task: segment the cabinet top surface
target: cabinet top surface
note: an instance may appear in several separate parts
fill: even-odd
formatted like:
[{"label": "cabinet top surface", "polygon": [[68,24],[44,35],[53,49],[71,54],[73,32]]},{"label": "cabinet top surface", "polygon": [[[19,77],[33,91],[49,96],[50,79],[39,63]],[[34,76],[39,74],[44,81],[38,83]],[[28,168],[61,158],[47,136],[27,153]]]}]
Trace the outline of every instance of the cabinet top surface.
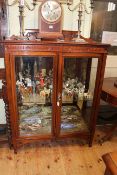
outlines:
[{"label": "cabinet top surface", "polygon": [[61,40],[53,41],[49,41],[48,39],[48,41],[32,40],[4,40],[6,41],[1,41],[1,43],[3,43],[5,45],[15,45],[13,44],[18,45],[56,45],[61,46],[68,45],[75,46],[73,45],[78,46],[87,46],[85,47],[90,46],[91,48],[91,46],[95,47],[93,46],[98,47],[103,47],[107,48],[111,46],[108,44],[102,43],[98,43],[93,41],[89,42],[84,41],[84,42],[68,41]]}]

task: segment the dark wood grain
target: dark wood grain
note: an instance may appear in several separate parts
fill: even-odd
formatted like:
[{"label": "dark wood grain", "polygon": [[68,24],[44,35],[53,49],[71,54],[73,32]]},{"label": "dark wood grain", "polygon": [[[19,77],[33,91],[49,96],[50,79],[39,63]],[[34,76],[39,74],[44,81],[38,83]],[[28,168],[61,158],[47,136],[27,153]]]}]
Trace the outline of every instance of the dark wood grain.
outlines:
[{"label": "dark wood grain", "polygon": [[[2,80],[3,85],[5,81],[6,76],[5,75],[5,68],[1,68],[0,71],[0,80]],[[0,144],[8,143],[8,138],[6,134],[3,135],[2,133],[0,136]],[[4,97],[7,98],[5,97],[6,95],[6,89],[4,92],[4,84],[1,89],[0,90],[0,98],[1,100],[2,98],[5,103],[4,99],[5,100]],[[1,123],[0,127],[4,126],[2,124]],[[1,117],[2,117],[2,116],[1,115]]]},{"label": "dark wood grain", "polygon": [[104,154],[102,157],[104,161],[106,166],[105,175],[117,175],[117,153],[115,150],[115,152]]},{"label": "dark wood grain", "polygon": [[[114,83],[117,79],[117,77],[108,77],[110,78],[105,78],[103,83],[101,95],[101,99],[108,103],[109,104],[113,106],[117,107],[117,89],[114,85]],[[117,127],[117,121],[115,121],[110,128],[110,129],[107,130],[106,134],[101,140],[102,143],[105,141],[109,140],[112,136],[114,132]]]},{"label": "dark wood grain", "polygon": [[114,85],[114,83],[117,79],[117,77],[111,77],[109,78],[105,78],[103,84],[102,90],[101,97],[103,100],[112,105],[117,106],[117,89]]}]

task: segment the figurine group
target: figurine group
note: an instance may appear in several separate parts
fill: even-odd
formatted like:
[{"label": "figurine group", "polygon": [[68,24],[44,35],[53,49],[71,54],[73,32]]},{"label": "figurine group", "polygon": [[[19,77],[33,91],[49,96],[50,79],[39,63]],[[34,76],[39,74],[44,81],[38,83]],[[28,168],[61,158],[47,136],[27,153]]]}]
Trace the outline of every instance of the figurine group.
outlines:
[{"label": "figurine group", "polygon": [[42,71],[41,69],[39,73],[34,75],[33,81],[32,82],[30,74],[27,78],[27,76],[22,76],[24,75],[20,72],[19,71],[18,78],[18,79],[16,83],[17,88],[19,93],[20,93],[21,97],[21,98],[24,102],[26,98],[33,98],[31,97],[35,94],[38,95],[42,97],[50,98],[53,86],[52,83],[52,70],[49,71],[49,75],[44,75],[43,76]]}]

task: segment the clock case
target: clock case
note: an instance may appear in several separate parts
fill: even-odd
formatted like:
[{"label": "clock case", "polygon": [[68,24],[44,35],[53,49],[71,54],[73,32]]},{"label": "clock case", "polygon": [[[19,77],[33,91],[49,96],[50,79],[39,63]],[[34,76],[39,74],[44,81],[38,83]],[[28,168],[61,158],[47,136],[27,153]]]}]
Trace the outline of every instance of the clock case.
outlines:
[{"label": "clock case", "polygon": [[[39,37],[42,38],[54,38],[52,39],[57,38],[61,38],[63,37],[62,30],[62,14],[61,12],[61,16],[57,21],[53,22],[49,22],[44,19],[41,13],[41,11],[42,5],[48,0],[45,0],[45,2],[44,0],[40,6],[39,11]],[[59,3],[58,0],[57,2]],[[54,1],[56,0],[52,0]]]}]

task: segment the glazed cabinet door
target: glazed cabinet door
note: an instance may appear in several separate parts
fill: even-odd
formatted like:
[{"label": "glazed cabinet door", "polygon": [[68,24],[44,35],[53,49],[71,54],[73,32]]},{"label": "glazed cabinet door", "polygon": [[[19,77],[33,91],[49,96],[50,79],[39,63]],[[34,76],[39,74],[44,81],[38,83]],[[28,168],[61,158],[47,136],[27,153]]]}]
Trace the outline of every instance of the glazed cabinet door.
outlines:
[{"label": "glazed cabinet door", "polygon": [[29,137],[33,136],[40,137],[50,137],[55,134],[55,113],[56,105],[55,107],[56,101],[56,84],[57,62],[57,57],[55,54],[51,53],[39,53],[35,55],[15,55],[11,57],[11,66],[13,67],[11,72],[12,86],[13,103],[12,105],[13,109],[13,113],[12,118],[17,121],[14,123],[16,131],[16,137]]},{"label": "glazed cabinet door", "polygon": [[91,126],[92,118],[92,114],[94,118],[94,116],[93,112],[94,106],[94,94],[96,94],[95,90],[98,85],[98,79],[100,75],[100,73],[99,68],[101,71],[101,67],[100,60],[97,56],[97,55],[92,57],[92,56],[84,54],[81,54],[80,56],[70,55],[62,57],[61,61],[60,62],[60,68],[61,82],[58,87],[58,96],[57,100],[58,114],[58,124],[59,122],[58,135],[62,136],[70,134],[72,135],[80,133],[85,134],[83,135],[88,134]]}]

